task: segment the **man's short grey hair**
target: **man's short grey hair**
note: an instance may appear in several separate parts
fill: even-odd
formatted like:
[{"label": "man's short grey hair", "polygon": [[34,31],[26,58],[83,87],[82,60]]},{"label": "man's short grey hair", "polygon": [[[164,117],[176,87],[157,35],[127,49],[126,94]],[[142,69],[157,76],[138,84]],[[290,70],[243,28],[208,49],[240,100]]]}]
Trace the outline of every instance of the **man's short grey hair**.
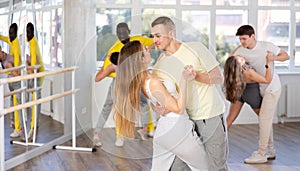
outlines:
[{"label": "man's short grey hair", "polygon": [[153,27],[157,25],[162,24],[169,30],[167,31],[175,30],[175,25],[173,21],[168,17],[164,16],[160,16],[162,17],[159,17],[152,22],[151,27]]}]

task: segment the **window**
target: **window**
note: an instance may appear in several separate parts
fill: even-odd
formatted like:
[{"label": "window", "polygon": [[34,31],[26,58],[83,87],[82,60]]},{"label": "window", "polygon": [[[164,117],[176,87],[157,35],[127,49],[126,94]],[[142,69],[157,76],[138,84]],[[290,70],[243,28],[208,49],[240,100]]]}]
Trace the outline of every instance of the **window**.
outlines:
[{"label": "window", "polygon": [[97,41],[97,61],[103,61],[105,58],[110,47],[115,43],[117,39],[116,32],[116,28],[117,24],[121,22],[125,22],[128,23],[128,24],[131,29],[131,10],[129,9],[122,9],[102,8],[98,8],[96,14],[96,21]]},{"label": "window", "polygon": [[143,4],[149,4],[164,5],[168,5],[168,4],[172,5],[176,4],[176,0],[163,0],[165,1],[157,0],[149,0],[151,1],[147,0],[142,0]]},{"label": "window", "polygon": [[98,0],[98,3],[103,4],[111,5],[118,4],[127,4],[131,3],[131,0]]},{"label": "window", "polygon": [[248,5],[248,0],[215,0],[217,1],[217,5],[222,5],[229,6],[227,5],[232,6],[243,6]]},{"label": "window", "polygon": [[9,1],[5,1],[7,2],[0,2],[0,14],[3,14],[9,12]]},{"label": "window", "polygon": [[[119,19],[124,17],[129,23],[131,19],[135,24],[134,31],[144,36],[150,36],[150,25],[153,20],[159,16],[164,15],[173,18],[183,24],[176,24],[177,36],[180,41],[200,41],[206,45],[216,57],[219,62],[223,64],[231,51],[237,47],[240,43],[238,37],[235,36],[236,31],[241,25],[248,24],[252,25],[256,31],[257,40],[270,41],[288,52],[292,59],[295,58],[295,60],[274,63],[279,68],[290,69],[300,65],[300,43],[297,36],[300,35],[300,30],[295,28],[294,31],[297,38],[293,40],[292,36],[290,32],[293,25],[300,24],[300,18],[297,12],[298,8],[290,8],[291,5],[300,6],[300,0],[261,0],[257,1],[241,0],[170,0],[162,1],[156,0],[152,1],[140,0],[125,0],[109,1],[101,0],[96,2],[98,7],[96,17],[97,30],[101,30],[104,25],[110,25],[113,35],[115,31],[115,24],[111,18]],[[295,13],[297,19],[295,24],[292,23],[293,19],[291,13]],[[97,55],[97,60],[103,60],[102,56]],[[114,9],[110,9],[113,4]],[[295,47],[291,46],[295,44]]]},{"label": "window", "polygon": [[182,29],[182,41],[187,42],[199,41],[208,46],[209,39],[210,23],[210,15],[209,11],[188,10],[187,10],[183,11],[182,12],[182,25],[181,23]]},{"label": "window", "polygon": [[[63,65],[62,44],[62,36],[61,32],[62,18],[62,8],[63,0],[37,0],[33,1],[29,0],[16,0],[11,3],[7,2],[0,2],[0,26],[1,30],[0,34],[3,35],[8,36],[8,29],[11,23],[16,23],[18,26],[18,36],[20,43],[22,54],[23,62],[25,59],[27,54],[29,54],[29,46],[26,40],[26,26],[28,22],[34,23],[35,31],[35,35],[38,40],[39,46],[44,63],[46,67],[59,67]],[[2,45],[3,49],[8,51],[8,45],[0,40],[0,45]]]},{"label": "window", "polygon": [[181,0],[181,4],[184,5],[212,5],[212,0]]},{"label": "window", "polygon": [[[289,46],[289,30],[290,12],[287,10],[259,10],[258,13],[258,27],[256,28],[261,28],[256,30],[257,39],[262,41],[266,41],[274,43],[274,44],[287,52],[288,52]],[[280,68],[288,68],[289,64],[289,61],[281,62],[275,61],[275,65]]]},{"label": "window", "polygon": [[296,33],[295,48],[296,49],[295,52],[295,60],[294,58],[295,67],[300,67],[300,12],[297,12],[296,15]]},{"label": "window", "polygon": [[147,9],[142,9],[142,15],[141,13],[142,21],[142,34],[143,36],[150,37],[151,35],[151,22],[159,16],[164,15],[171,17],[175,17],[175,12],[177,12],[173,9],[164,9],[160,8],[156,9],[152,8],[145,8]]},{"label": "window", "polygon": [[[35,0],[34,3],[34,8],[36,9],[45,7],[50,6],[51,0],[49,3],[49,0]],[[29,3],[31,3],[30,1]]]},{"label": "window", "polygon": [[49,58],[43,58],[43,60],[44,64],[51,65],[51,56],[50,52],[51,48],[50,49],[51,41],[51,31],[52,27],[51,26],[52,22],[51,19],[52,19],[51,15],[51,11],[52,10],[43,12],[42,19],[42,26],[41,31],[38,38],[41,52],[42,54],[42,56],[46,56]]},{"label": "window", "polygon": [[[95,57],[97,61],[103,60],[107,51],[117,39],[115,32],[117,23],[122,22],[127,22],[132,31],[133,35],[140,34],[144,36],[150,36],[150,23],[157,17],[161,15],[170,16],[183,23],[182,25],[176,24],[177,30],[177,38],[182,41],[200,41],[206,45],[213,53],[216,53],[216,57],[222,64],[229,54],[240,42],[235,35],[236,29],[243,24],[250,24],[254,26],[256,31],[258,40],[270,41],[287,51],[291,57],[291,61],[281,62],[276,62],[276,67],[288,69],[300,68],[300,18],[299,12],[300,0],[261,0],[257,1],[241,0],[164,0],[166,1],[154,0],[150,1],[144,0],[99,0],[94,3],[96,3],[96,18],[97,44],[97,56]],[[62,39],[61,29],[63,12],[62,10],[63,0],[15,0],[9,8],[10,1],[6,1],[0,2],[0,10],[1,28],[3,27],[1,34],[7,35],[8,27],[12,22],[16,22],[19,26],[19,36],[21,42],[25,37],[23,31],[27,21],[32,21],[37,28],[37,36],[40,43],[44,61],[47,66],[63,66]],[[7,48],[1,41],[0,44]],[[132,22],[136,23],[133,28]]]},{"label": "window", "polygon": [[62,9],[60,8],[56,9],[54,9],[52,10],[51,23],[52,23],[51,30],[51,36],[50,40],[51,40],[50,54],[52,61],[49,62],[53,65],[51,66],[62,66],[63,62],[62,49],[63,49],[62,38],[62,16]]},{"label": "window", "polygon": [[241,25],[249,23],[248,22],[248,12],[245,10],[217,10],[216,13],[216,56],[217,60],[221,63],[221,66],[223,66],[230,53],[231,52],[240,44],[239,40],[236,35],[235,37],[236,31]]},{"label": "window", "polygon": [[63,0],[51,0],[52,5],[62,5],[63,4]]},{"label": "window", "polygon": [[[61,28],[62,24],[62,19],[63,11],[61,6],[54,6],[57,4],[62,4],[63,0],[52,0],[54,1],[48,0],[50,1],[36,1],[34,7],[39,9],[31,10],[33,9],[27,9],[27,21],[33,23],[35,28],[35,35],[38,40],[39,46],[44,64],[47,68],[54,67],[62,67],[63,65],[62,36],[62,32]],[[29,52],[28,45],[26,43],[27,50],[26,48],[27,53]],[[50,4],[54,4],[51,9],[48,7],[52,5]],[[27,23],[23,25],[26,26]]]},{"label": "window", "polygon": [[289,4],[289,0],[262,0],[264,1],[259,0],[258,3],[259,6],[288,6]]},{"label": "window", "polygon": [[[0,35],[8,36],[9,26],[7,22],[8,20],[8,15],[0,15]],[[9,48],[7,43],[5,43],[2,41],[0,41],[0,46],[1,44],[2,50],[5,50],[3,51],[8,52]]]}]

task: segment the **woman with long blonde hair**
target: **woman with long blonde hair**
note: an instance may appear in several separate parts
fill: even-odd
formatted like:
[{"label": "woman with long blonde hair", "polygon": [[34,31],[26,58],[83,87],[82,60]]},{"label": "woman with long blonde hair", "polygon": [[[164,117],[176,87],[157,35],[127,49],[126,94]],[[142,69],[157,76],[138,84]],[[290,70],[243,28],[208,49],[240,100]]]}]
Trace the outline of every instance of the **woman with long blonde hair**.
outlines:
[{"label": "woman with long blonde hair", "polygon": [[120,128],[121,134],[126,137],[133,138],[135,130],[135,122],[137,117],[140,113],[140,91],[149,99],[152,104],[159,104],[165,106],[166,110],[170,111],[168,114],[161,115],[157,123],[156,131],[153,140],[153,150],[152,171],[168,171],[170,168],[176,156],[186,162],[192,170],[207,170],[207,165],[206,154],[202,143],[194,130],[194,125],[192,121],[190,121],[185,109],[185,95],[187,80],[193,80],[196,74],[191,66],[186,66],[183,72],[183,76],[178,87],[179,91],[177,91],[177,87],[169,81],[158,78],[151,75],[147,68],[151,61],[151,58],[149,53],[139,41],[133,41],[126,44],[121,50],[119,58],[114,90],[117,98],[115,100],[116,122]]}]

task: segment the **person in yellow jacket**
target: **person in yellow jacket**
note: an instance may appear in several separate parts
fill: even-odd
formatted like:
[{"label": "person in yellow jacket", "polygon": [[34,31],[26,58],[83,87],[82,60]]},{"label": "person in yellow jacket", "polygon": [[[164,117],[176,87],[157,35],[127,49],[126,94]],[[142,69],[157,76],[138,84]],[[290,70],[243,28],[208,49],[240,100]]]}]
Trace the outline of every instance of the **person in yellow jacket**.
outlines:
[{"label": "person in yellow jacket", "polygon": [[[26,27],[26,32],[27,40],[29,44],[30,55],[28,56],[27,54],[27,62],[26,60],[27,66],[31,66],[40,65],[40,66],[37,71],[38,72],[42,72],[45,70],[37,39],[36,38],[34,35],[34,25],[30,22],[29,22]],[[37,112],[35,115],[35,106],[32,107],[32,115],[30,127],[30,130],[28,134],[28,138],[31,138],[33,134],[34,126],[34,121],[36,116],[37,125],[38,127],[39,116],[41,108],[41,104],[37,105]],[[35,100],[35,92],[36,94],[36,98],[39,99],[41,98],[41,90],[39,90],[37,91],[32,93],[32,100]],[[34,79],[30,80],[29,79],[27,85],[29,89],[34,88]],[[37,87],[41,86],[43,82],[44,77],[39,77],[41,78],[37,78]],[[33,74],[35,70],[31,69],[27,69],[27,73],[29,74]]]},{"label": "person in yellow jacket", "polygon": [[[18,26],[16,23],[12,23],[9,28],[9,34],[8,38],[7,36],[0,35],[0,39],[8,44],[9,44],[9,55],[13,57],[13,63],[12,67],[16,67],[22,64],[21,57],[21,52],[17,31],[18,33]],[[14,131],[10,134],[10,137],[14,138],[19,137],[22,135],[22,125],[21,114],[21,110],[19,111],[15,111],[15,112],[11,114],[11,126],[14,127]],[[19,93],[18,95],[14,94],[12,97],[12,103],[14,106],[18,105],[21,101],[21,96]],[[18,89],[21,88],[21,82],[13,82],[15,83],[10,83],[9,86],[10,91],[13,91]],[[8,73],[11,76],[18,76],[20,75],[20,71],[15,71]]]},{"label": "person in yellow jacket", "polygon": [[[116,30],[118,39],[115,43],[109,50],[107,54],[109,55],[115,52],[120,52],[124,45],[129,42],[132,41],[137,40],[141,42],[144,46],[148,47],[149,52],[154,46],[152,38],[149,38],[141,36],[129,36],[130,34],[130,30],[127,24],[127,23],[122,22],[117,25],[117,26]],[[113,79],[109,87],[108,93],[103,107],[97,122],[93,137],[94,145],[99,146],[101,146],[100,137],[99,137],[101,129],[102,129],[108,117],[112,110],[113,102],[113,91],[114,81],[116,74],[114,71],[107,76]],[[119,146],[123,146],[123,140],[121,136],[119,136],[118,124],[116,121],[116,129],[117,135],[115,145],[121,147]],[[111,62],[109,57],[106,57],[103,65],[99,72],[102,72],[107,69],[108,66],[111,66]],[[96,79],[96,82],[101,81]],[[148,110],[147,106],[147,102],[146,107]]]}]

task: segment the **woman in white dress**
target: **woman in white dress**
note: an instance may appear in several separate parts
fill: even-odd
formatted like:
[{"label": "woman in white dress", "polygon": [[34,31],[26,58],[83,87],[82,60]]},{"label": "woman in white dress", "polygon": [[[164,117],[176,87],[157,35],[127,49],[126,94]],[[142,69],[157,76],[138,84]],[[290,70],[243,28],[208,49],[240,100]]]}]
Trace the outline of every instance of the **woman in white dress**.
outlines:
[{"label": "woman in white dress", "polygon": [[192,121],[190,121],[185,109],[185,95],[187,80],[191,80],[194,79],[196,73],[193,71],[192,66],[186,66],[183,72],[183,76],[178,86],[176,86],[171,82],[152,76],[147,68],[151,61],[151,58],[149,53],[139,41],[133,41],[126,44],[121,50],[118,63],[119,63],[117,71],[114,90],[117,98],[116,98],[114,103],[116,112],[116,123],[120,128],[122,136],[123,135],[130,138],[134,137],[136,116],[140,113],[140,92],[142,91],[152,104],[157,104],[164,105],[165,109],[170,112],[160,116],[157,126],[153,141],[153,153],[152,166],[151,170],[156,171],[168,171],[170,168],[176,156],[183,160],[193,170],[207,170],[207,165],[206,154],[202,142],[194,130],[194,125]]}]

